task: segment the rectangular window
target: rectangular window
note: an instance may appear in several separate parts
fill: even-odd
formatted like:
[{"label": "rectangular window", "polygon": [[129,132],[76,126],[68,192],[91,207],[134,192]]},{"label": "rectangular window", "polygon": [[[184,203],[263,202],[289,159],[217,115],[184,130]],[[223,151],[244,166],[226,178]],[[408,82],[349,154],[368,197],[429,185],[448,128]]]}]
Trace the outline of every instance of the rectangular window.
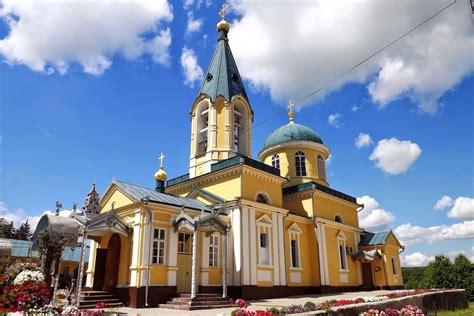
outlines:
[{"label": "rectangular window", "polygon": [[192,254],[192,248],[193,236],[191,233],[179,232],[178,239],[178,253],[191,254]]},{"label": "rectangular window", "polygon": [[[268,233],[264,232],[260,233],[259,244],[259,264],[266,265],[270,265],[270,247],[268,237],[269,237]],[[263,227],[260,229],[264,229]]]},{"label": "rectangular window", "polygon": [[153,240],[152,259],[152,263],[155,264],[164,264],[165,248],[165,241],[166,231],[163,229],[154,229],[153,234]]},{"label": "rectangular window", "polygon": [[396,275],[397,275],[397,270],[395,258],[392,257],[391,259],[392,265],[393,274]]},{"label": "rectangular window", "polygon": [[219,255],[219,237],[217,236],[210,236],[209,239],[209,266],[212,267],[218,267]]},{"label": "rectangular window", "polygon": [[291,266],[295,268],[299,268],[300,267],[299,258],[299,253],[298,240],[292,239],[291,242]]},{"label": "rectangular window", "polygon": [[346,249],[345,244],[343,240],[339,240],[339,249],[340,265],[340,269],[343,270],[347,270],[346,251]]}]

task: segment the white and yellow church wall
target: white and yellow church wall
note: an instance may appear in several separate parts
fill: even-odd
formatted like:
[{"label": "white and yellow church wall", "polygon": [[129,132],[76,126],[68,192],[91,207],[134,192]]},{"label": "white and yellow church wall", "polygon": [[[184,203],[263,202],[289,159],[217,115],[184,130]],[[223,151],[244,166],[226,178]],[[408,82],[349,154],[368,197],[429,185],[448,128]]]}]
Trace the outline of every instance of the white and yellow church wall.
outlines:
[{"label": "white and yellow church wall", "polygon": [[330,221],[334,221],[337,214],[342,219],[342,223],[352,227],[358,228],[359,224],[357,214],[357,208],[361,206],[344,200],[337,197],[332,196],[326,193],[314,189],[313,202],[313,214],[309,213],[308,216],[314,215],[320,218],[323,218]]}]

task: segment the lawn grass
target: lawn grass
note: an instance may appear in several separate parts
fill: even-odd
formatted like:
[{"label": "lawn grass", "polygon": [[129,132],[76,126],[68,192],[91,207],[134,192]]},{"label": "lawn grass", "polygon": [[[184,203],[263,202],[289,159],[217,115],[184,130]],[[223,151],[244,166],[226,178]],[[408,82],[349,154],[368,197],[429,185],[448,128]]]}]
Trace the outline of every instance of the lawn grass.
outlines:
[{"label": "lawn grass", "polygon": [[467,315],[471,316],[474,315],[474,302],[469,302],[469,306],[468,309],[453,311],[439,311],[435,314],[438,316],[469,316]]}]

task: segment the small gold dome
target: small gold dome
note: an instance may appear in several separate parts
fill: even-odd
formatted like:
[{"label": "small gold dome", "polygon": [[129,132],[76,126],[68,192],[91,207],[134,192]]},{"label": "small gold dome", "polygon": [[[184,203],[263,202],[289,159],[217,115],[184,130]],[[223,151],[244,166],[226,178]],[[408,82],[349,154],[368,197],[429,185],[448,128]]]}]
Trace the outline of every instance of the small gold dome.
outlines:
[{"label": "small gold dome", "polygon": [[155,180],[166,181],[167,179],[167,173],[164,171],[162,167],[160,167],[160,169],[156,172],[154,176]]},{"label": "small gold dome", "polygon": [[228,32],[230,28],[230,26],[228,22],[224,20],[221,20],[217,25],[217,29],[218,31],[222,30],[226,30]]}]

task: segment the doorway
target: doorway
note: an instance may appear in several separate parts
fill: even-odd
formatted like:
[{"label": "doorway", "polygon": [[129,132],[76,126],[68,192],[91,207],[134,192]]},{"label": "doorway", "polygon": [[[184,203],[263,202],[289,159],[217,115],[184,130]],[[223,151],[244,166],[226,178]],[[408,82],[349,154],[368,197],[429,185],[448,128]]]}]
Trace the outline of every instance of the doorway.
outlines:
[{"label": "doorway", "polygon": [[110,239],[108,245],[107,257],[106,262],[106,267],[104,279],[104,291],[111,291],[117,286],[118,278],[118,274],[120,257],[121,243],[120,237],[118,234],[114,234]]},{"label": "doorway", "polygon": [[97,250],[96,248],[96,253],[95,268],[94,273],[93,290],[98,291],[102,291],[104,287],[104,280],[106,268],[107,253],[107,249],[99,248]]},{"label": "doorway", "polygon": [[178,245],[177,264],[178,268],[177,279],[177,293],[190,293],[191,289],[192,265],[192,254],[193,234],[186,232],[179,232],[178,237]]},{"label": "doorway", "polygon": [[362,267],[363,283],[364,287],[373,287],[373,280],[371,263],[370,262],[368,263],[362,263]]}]

